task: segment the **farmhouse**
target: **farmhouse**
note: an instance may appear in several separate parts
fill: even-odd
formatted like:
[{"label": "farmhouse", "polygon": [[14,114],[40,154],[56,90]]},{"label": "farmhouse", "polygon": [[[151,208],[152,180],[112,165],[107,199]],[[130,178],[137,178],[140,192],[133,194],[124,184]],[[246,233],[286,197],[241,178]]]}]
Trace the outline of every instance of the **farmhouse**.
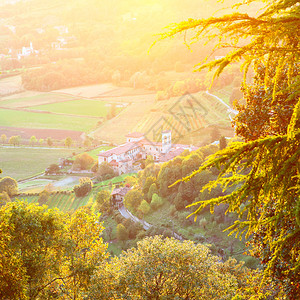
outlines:
[{"label": "farmhouse", "polygon": [[111,200],[110,198],[111,204],[111,205],[117,208],[121,207],[123,204],[123,202],[124,198],[128,191],[132,190],[131,189],[130,187],[123,187],[121,188],[116,188],[112,191],[111,196]]},{"label": "farmhouse", "polygon": [[166,130],[161,132],[161,142],[153,142],[145,138],[145,134],[138,132],[130,133],[126,135],[127,141],[126,143],[112,149],[102,152],[98,153],[98,164],[105,162],[109,163],[113,167],[116,172],[120,174],[127,173],[133,171],[133,164],[137,161],[142,159],[146,159],[148,155],[152,156],[155,162],[164,162],[170,160],[179,155],[185,150],[187,149],[190,151],[198,149],[192,146],[179,144],[172,144],[172,138],[170,130]]}]

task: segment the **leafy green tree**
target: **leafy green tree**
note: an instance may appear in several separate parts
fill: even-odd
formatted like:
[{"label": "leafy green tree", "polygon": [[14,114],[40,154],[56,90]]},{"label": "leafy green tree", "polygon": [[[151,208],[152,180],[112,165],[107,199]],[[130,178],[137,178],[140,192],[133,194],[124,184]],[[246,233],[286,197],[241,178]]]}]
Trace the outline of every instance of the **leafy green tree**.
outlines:
[{"label": "leafy green tree", "polygon": [[16,180],[10,177],[2,177],[4,178],[0,179],[0,193],[5,192],[7,193],[10,198],[18,193],[18,185]]},{"label": "leafy green tree", "polygon": [[70,147],[73,143],[73,141],[71,137],[67,137],[64,142],[66,147],[70,148]]},{"label": "leafy green tree", "polygon": [[47,139],[47,144],[49,147],[53,146],[53,141],[49,136]]},{"label": "leafy green tree", "polygon": [[1,142],[2,144],[6,143],[7,139],[7,136],[4,134],[2,134],[1,137]]},{"label": "leafy green tree", "polygon": [[[220,17],[198,20],[191,19],[173,26],[162,38],[168,37],[192,29],[198,40],[204,35],[210,40],[214,39],[218,29],[218,43],[216,48],[228,47],[229,43],[233,50],[223,58],[200,65],[199,69],[217,67],[216,77],[232,62],[244,58],[244,78],[243,88],[248,107],[240,107],[235,122],[239,134],[245,138],[246,142],[235,143],[215,154],[201,166],[195,174],[216,165],[221,171],[216,182],[207,186],[210,188],[219,184],[225,188],[236,187],[232,194],[192,204],[198,206],[195,215],[206,206],[210,206],[212,211],[215,205],[223,203],[229,204],[228,212],[234,211],[241,217],[229,228],[241,234],[246,233],[253,247],[251,253],[259,258],[264,266],[264,276],[260,283],[260,289],[271,278],[275,287],[273,297],[295,299],[300,298],[299,251],[300,246],[299,223],[299,176],[300,134],[299,67],[298,63],[300,53],[298,32],[300,19],[298,1],[294,0],[286,1],[277,0],[273,1],[265,1],[265,6],[255,18],[239,12]],[[252,87],[246,80],[247,70],[251,67],[254,71],[254,83]],[[235,4],[239,7],[246,3],[253,3],[257,1],[252,0]],[[246,214],[247,220],[241,219]]]},{"label": "leafy green tree", "polygon": [[142,192],[139,190],[134,190],[136,189],[132,190],[131,190],[126,194],[124,199],[124,203],[127,208],[132,208],[136,210],[142,202],[143,198]]},{"label": "leafy green tree", "polygon": [[93,162],[94,164],[94,159],[88,153],[84,153],[82,154],[77,156],[73,164],[73,167],[77,169],[83,170],[87,170],[92,167]]},{"label": "leafy green tree", "polygon": [[118,224],[117,227],[117,233],[116,231],[117,239],[120,241],[126,241],[128,238],[128,232],[124,225],[122,224]]},{"label": "leafy green tree", "polygon": [[82,208],[75,212],[72,216],[43,206],[16,201],[0,208],[0,227],[1,231],[0,242],[0,294],[2,299],[46,299],[61,298],[82,299],[86,293],[92,275],[101,262],[107,258],[106,246],[100,237],[103,229],[102,224],[98,222],[98,216],[92,214],[88,209]]},{"label": "leafy green tree", "polygon": [[138,210],[139,211],[143,214],[143,216],[147,215],[151,210],[151,208],[149,204],[146,200],[142,200],[141,204],[139,205]]},{"label": "leafy green tree", "polygon": [[147,195],[148,199],[151,199],[151,201],[154,194],[158,194],[158,189],[156,183],[152,183],[150,187]]},{"label": "leafy green tree", "polygon": [[78,197],[83,197],[90,193],[92,189],[93,185],[93,183],[91,179],[87,177],[82,177],[84,178],[80,178],[80,182],[79,184],[74,186],[73,190],[77,198]]},{"label": "leafy green tree", "polygon": [[37,140],[35,136],[31,136],[30,141],[30,143],[32,146],[37,143]]},{"label": "leafy green tree", "polygon": [[106,190],[100,190],[102,191],[98,192],[96,199],[96,207],[100,212],[104,212],[108,210],[110,207],[110,192]]},{"label": "leafy green tree", "polygon": [[144,182],[142,190],[143,194],[147,197],[148,196],[148,192],[151,185],[156,182],[156,178],[152,176],[148,177],[147,176],[145,183]]},{"label": "leafy green tree", "polygon": [[172,238],[168,238],[164,239],[160,236],[146,238],[137,243],[137,248],[133,248],[124,253],[119,257],[115,257],[103,268],[98,270],[92,281],[92,285],[89,291],[91,299],[204,299],[228,299],[235,296],[237,289],[242,287],[251,273],[248,269],[244,268],[232,261],[226,264],[219,261],[218,257],[211,255],[209,249],[203,245],[199,244],[195,245],[193,241],[185,241],[181,242]]},{"label": "leafy green tree", "polygon": [[46,204],[48,200],[50,195],[49,191],[45,190],[43,190],[40,194],[38,199],[38,203],[41,205]]},{"label": "leafy green tree", "polygon": [[46,169],[45,173],[48,174],[56,174],[60,173],[60,169],[58,165],[56,164],[52,164]]},{"label": "leafy green tree", "polygon": [[103,180],[107,180],[112,178],[116,176],[115,172],[113,168],[109,163],[105,162],[103,162],[98,166],[97,175],[97,179],[101,181]]},{"label": "leafy green tree", "polygon": [[44,142],[44,139],[40,138],[42,139],[39,139],[39,145],[42,146]]},{"label": "leafy green tree", "polygon": [[161,206],[163,205],[163,199],[155,193],[152,196],[151,204],[150,204],[152,209],[155,210],[156,210]]},{"label": "leafy green tree", "polygon": [[0,192],[0,206],[4,205],[11,200],[7,192],[3,191],[4,192]]},{"label": "leafy green tree", "polygon": [[20,144],[21,138],[20,136],[11,136],[9,140],[9,143],[15,146]]}]

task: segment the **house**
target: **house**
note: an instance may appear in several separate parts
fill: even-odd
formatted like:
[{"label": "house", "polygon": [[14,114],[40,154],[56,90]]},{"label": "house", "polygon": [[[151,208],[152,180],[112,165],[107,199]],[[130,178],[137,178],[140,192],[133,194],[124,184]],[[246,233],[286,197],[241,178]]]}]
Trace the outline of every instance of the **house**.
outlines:
[{"label": "house", "polygon": [[148,155],[152,156],[155,162],[164,162],[170,160],[179,155],[185,150],[187,149],[190,151],[198,149],[192,146],[179,144],[172,144],[172,136],[170,130],[166,130],[161,132],[161,142],[153,142],[145,138],[145,134],[139,132],[135,132],[127,134],[126,137],[127,142],[126,143],[109,150],[98,153],[98,164],[105,162],[109,163],[119,175],[125,173],[132,172],[134,163],[142,159],[146,159]]},{"label": "house", "polygon": [[115,207],[116,208],[120,208],[123,204],[123,203],[125,196],[131,189],[130,187],[124,187],[120,188],[116,188],[112,191],[110,200],[111,202],[111,206]]}]

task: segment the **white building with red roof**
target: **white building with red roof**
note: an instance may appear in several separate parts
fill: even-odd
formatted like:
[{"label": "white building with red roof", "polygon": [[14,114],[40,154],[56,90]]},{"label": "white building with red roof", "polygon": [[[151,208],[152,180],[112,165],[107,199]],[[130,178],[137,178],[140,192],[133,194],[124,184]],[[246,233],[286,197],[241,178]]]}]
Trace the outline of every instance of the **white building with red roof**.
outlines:
[{"label": "white building with red roof", "polygon": [[190,151],[198,149],[192,146],[184,145],[172,144],[171,132],[170,130],[162,131],[162,142],[152,142],[145,138],[145,134],[138,132],[130,133],[126,135],[127,141],[126,143],[109,150],[98,153],[98,164],[105,162],[109,163],[119,174],[127,173],[133,171],[133,163],[141,159],[146,159],[148,155],[152,156],[155,162],[164,162],[170,160],[179,155],[185,150],[187,149]]}]

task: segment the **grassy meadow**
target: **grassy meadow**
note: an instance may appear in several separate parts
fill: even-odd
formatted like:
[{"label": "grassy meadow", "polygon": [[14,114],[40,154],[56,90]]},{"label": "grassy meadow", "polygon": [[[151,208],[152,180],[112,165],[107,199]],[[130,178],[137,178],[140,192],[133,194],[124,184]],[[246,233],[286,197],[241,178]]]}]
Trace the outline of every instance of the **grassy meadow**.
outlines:
[{"label": "grassy meadow", "polygon": [[58,163],[58,158],[66,157],[72,155],[73,149],[42,149],[44,148],[36,149],[24,148],[20,147],[12,148],[4,148],[0,147],[0,168],[3,172],[0,176],[9,176],[14,178],[18,180],[29,177],[42,172],[52,163]]}]

